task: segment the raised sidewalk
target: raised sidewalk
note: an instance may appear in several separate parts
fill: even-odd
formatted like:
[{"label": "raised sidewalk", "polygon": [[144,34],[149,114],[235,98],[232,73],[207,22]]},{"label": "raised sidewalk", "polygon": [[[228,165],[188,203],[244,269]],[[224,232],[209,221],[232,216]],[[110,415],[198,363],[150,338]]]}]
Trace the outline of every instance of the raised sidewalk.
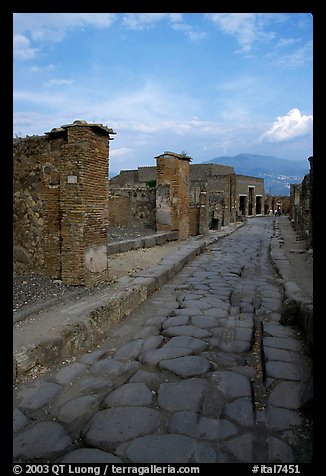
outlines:
[{"label": "raised sidewalk", "polygon": [[[211,232],[207,237],[201,235],[190,241],[180,242],[180,248],[163,258],[160,263],[137,273],[130,277],[120,277],[118,282],[90,296],[86,296],[79,299],[72,292],[70,304],[53,303],[37,312],[14,324],[13,337],[13,357],[14,379],[28,373],[32,369],[38,366],[46,367],[58,364],[64,360],[94,347],[105,338],[112,323],[117,322],[130,314],[156,290],[160,288],[167,282],[197,255],[201,254],[207,246],[232,233],[245,224],[242,222],[229,225],[220,231]],[[152,240],[147,236],[146,246],[153,246],[157,239],[153,234]],[[129,247],[132,240],[127,240]],[[158,240],[164,239],[159,236]]]},{"label": "raised sidewalk", "polygon": [[281,323],[286,324],[298,324],[303,330],[308,352],[312,352],[313,344],[313,250],[307,250],[304,241],[300,239],[290,220],[287,216],[276,217],[274,224],[274,234],[271,240],[271,258],[274,265],[283,282],[284,290],[284,297]]}]

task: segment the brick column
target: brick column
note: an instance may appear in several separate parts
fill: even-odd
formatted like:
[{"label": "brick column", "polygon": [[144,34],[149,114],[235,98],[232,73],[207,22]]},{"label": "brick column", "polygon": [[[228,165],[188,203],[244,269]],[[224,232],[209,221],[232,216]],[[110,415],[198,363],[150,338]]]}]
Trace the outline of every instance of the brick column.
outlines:
[{"label": "brick column", "polygon": [[61,225],[61,279],[66,284],[92,286],[107,276],[107,248],[109,219],[108,214],[108,170],[110,134],[115,134],[112,130],[100,124],[89,124],[84,121],[76,121],[72,124],[65,125],[48,133],[50,138],[55,138],[56,134],[64,132],[67,139],[61,150],[60,167],[60,203]]},{"label": "brick column", "polygon": [[189,193],[190,171],[190,165],[191,157],[184,155],[171,152],[166,152],[156,157],[157,163],[157,175],[156,198],[156,218],[157,230],[164,231],[179,231],[179,239],[185,239],[189,237]]}]

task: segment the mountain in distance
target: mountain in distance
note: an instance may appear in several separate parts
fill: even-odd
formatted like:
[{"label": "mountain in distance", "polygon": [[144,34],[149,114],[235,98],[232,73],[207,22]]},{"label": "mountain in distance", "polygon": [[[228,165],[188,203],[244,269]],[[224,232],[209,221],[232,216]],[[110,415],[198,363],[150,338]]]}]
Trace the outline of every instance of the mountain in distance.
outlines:
[{"label": "mountain in distance", "polygon": [[233,166],[236,174],[264,178],[264,185],[265,193],[275,195],[289,195],[290,191],[290,184],[297,184],[302,182],[304,175],[308,174],[310,166],[308,160],[290,160],[269,156],[245,153],[242,153],[235,156],[221,156],[208,161],[202,162],[207,164],[212,163]]}]

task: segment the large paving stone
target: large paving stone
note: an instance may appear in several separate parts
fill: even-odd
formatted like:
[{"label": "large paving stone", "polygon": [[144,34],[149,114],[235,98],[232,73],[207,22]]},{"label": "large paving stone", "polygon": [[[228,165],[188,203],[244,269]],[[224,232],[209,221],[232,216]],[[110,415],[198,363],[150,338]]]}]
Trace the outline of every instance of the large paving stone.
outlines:
[{"label": "large paving stone", "polygon": [[190,325],[186,325],[184,326],[175,326],[168,328],[164,329],[164,334],[170,336],[188,336],[200,338],[209,337],[211,333],[206,330]]},{"label": "large paving stone", "polygon": [[203,417],[194,412],[182,411],[174,414],[171,418],[169,425],[169,430],[173,433],[179,433],[198,438],[211,441],[216,441],[224,439],[237,433],[237,429],[230,421],[223,419],[218,419]]},{"label": "large paving stone", "polygon": [[289,337],[264,337],[263,341],[264,345],[276,348],[287,350],[296,351],[300,351],[302,348],[301,342],[299,340]]},{"label": "large paving stone", "polygon": [[111,358],[107,358],[99,361],[95,363],[91,366],[90,371],[94,374],[113,378],[121,376],[130,376],[137,371],[139,366],[139,362],[134,361],[128,362],[121,362]]},{"label": "large paving stone", "polygon": [[142,352],[158,348],[163,343],[164,339],[164,337],[160,335],[155,335],[148,337],[144,342],[144,343],[142,347]]},{"label": "large paving stone", "polygon": [[309,375],[309,369],[303,365],[299,366],[298,367],[298,363],[293,363],[278,361],[268,361],[265,365],[266,372],[266,376],[274,378],[279,379],[293,380],[298,381],[307,379]]},{"label": "large paving stone", "polygon": [[163,360],[159,363],[160,368],[168,370],[173,373],[184,378],[187,378],[201,375],[209,371],[211,364],[206,358],[198,356],[186,356],[184,357],[180,357],[175,359]]},{"label": "large paving stone", "polygon": [[174,316],[170,317],[164,322],[162,326],[163,328],[164,329],[175,326],[186,325],[187,325],[189,320],[189,316],[187,315],[182,315],[180,316]]},{"label": "large paving stone", "polygon": [[293,452],[290,446],[286,443],[277,438],[271,436],[267,438],[268,447],[268,451],[269,461],[272,463],[278,463],[289,464],[294,462]]},{"label": "large paving stone", "polygon": [[219,308],[215,308],[215,307],[203,311],[203,315],[208,316],[215,318],[223,318],[228,316],[228,311],[227,309]]},{"label": "large paving stone", "polygon": [[123,361],[131,360],[136,359],[141,351],[144,341],[144,339],[135,339],[131,341],[122,346],[115,352],[114,357],[115,359]]},{"label": "large paving stone", "polygon": [[48,421],[37,423],[14,438],[13,447],[13,456],[15,461],[24,460],[29,461],[33,459],[50,458],[50,459],[69,449],[72,444],[72,440],[61,425],[55,422]]},{"label": "large paving stone", "polygon": [[227,399],[230,399],[242,397],[251,397],[252,391],[251,383],[249,378],[245,376],[235,372],[229,371],[217,371],[210,374],[210,378],[216,385],[219,390],[225,395]]},{"label": "large paving stone", "polygon": [[158,349],[155,349],[143,352],[139,357],[140,362],[145,364],[154,366],[158,364],[161,360],[171,359],[183,356],[189,355],[192,353],[192,349],[173,347],[167,347],[165,346]]},{"label": "large paving stone", "polygon": [[197,315],[198,316],[193,316],[191,319],[193,325],[204,329],[208,328],[212,328],[217,326],[219,322],[217,318],[211,316]]},{"label": "large paving stone", "polygon": [[191,300],[183,301],[180,306],[182,308],[190,309],[195,310],[193,309],[204,311],[202,310],[206,310],[212,308],[212,304],[202,301],[198,299],[195,299]]},{"label": "large paving stone", "polygon": [[187,463],[191,462],[200,463],[215,463],[217,459],[217,455],[214,449],[207,444],[190,437],[176,434],[169,434],[167,435],[152,435],[137,438],[130,443],[125,447],[119,448],[118,452],[122,451],[125,457],[132,463],[155,463],[159,464],[168,463],[174,464],[179,463]]},{"label": "large paving stone", "polygon": [[138,370],[130,379],[129,382],[132,383],[143,383],[148,386],[151,387],[156,387],[160,382],[160,377],[154,372],[150,372],[142,370]]},{"label": "large paving stone", "polygon": [[236,353],[240,353],[245,352],[250,350],[251,346],[251,341],[237,340],[235,340],[232,338],[229,339],[224,337],[212,337],[208,340],[211,346],[219,349],[225,352]]},{"label": "large paving stone", "polygon": [[194,337],[186,336],[175,336],[177,337],[172,337],[163,348],[180,348],[189,349],[193,352],[198,352],[206,350],[208,347],[208,343]]},{"label": "large paving stone", "polygon": [[91,414],[98,409],[99,403],[97,399],[93,396],[89,395],[85,395],[71,400],[64,404],[60,409],[58,413],[58,417],[62,422],[67,423],[71,422],[88,414]]},{"label": "large paving stone", "polygon": [[61,391],[62,387],[60,384],[48,382],[37,381],[27,388],[20,390],[17,394],[18,402],[19,400],[18,406],[23,409],[37,409],[42,407],[46,405]]},{"label": "large paving stone", "polygon": [[16,407],[13,411],[13,431],[15,432],[20,430],[25,424],[28,421],[25,415],[17,408]]},{"label": "large paving stone", "polygon": [[282,337],[295,337],[295,333],[294,329],[285,326],[266,322],[268,323],[263,323],[263,329],[265,333],[271,335],[269,336]]},{"label": "large paving stone", "polygon": [[85,354],[79,359],[80,361],[81,362],[87,365],[91,365],[92,364],[96,361],[100,359],[102,357],[107,353],[107,350],[105,349],[100,349],[96,351],[95,351]]},{"label": "large paving stone", "polygon": [[151,405],[152,401],[152,393],[144,383],[127,383],[118,388],[113,391],[105,398],[104,403],[104,407],[127,406],[147,406]]},{"label": "large paving stone", "polygon": [[97,393],[101,391],[108,390],[113,387],[113,381],[107,378],[95,377],[90,377],[83,380],[79,383],[79,387],[80,393]]},{"label": "large paving stone", "polygon": [[250,463],[254,462],[253,459],[253,435],[250,433],[246,433],[242,435],[234,438],[226,442],[226,446],[228,449],[239,462],[244,463]]},{"label": "large paving stone", "polygon": [[173,412],[185,410],[196,411],[200,409],[202,400],[207,389],[207,384],[205,380],[193,378],[194,379],[189,379],[176,383],[162,383],[159,388],[158,397],[158,401],[160,408]]},{"label": "large paving stone", "polygon": [[243,426],[248,427],[253,426],[255,422],[253,406],[251,398],[244,397],[236,400],[231,403],[225,405],[224,412],[225,417],[229,418],[233,421]]},{"label": "large paving stone", "polygon": [[264,356],[265,360],[281,361],[288,362],[297,362],[299,358],[299,356],[298,352],[297,352],[271,347],[264,345],[263,350],[264,348]]},{"label": "large paving stone", "polygon": [[272,391],[269,397],[268,402],[269,404],[277,407],[281,407],[291,409],[299,409],[304,402],[303,398],[306,387],[305,383],[294,381],[288,381],[284,382],[279,382],[276,386]]},{"label": "large paving stone", "polygon": [[55,380],[59,383],[63,385],[64,385],[71,382],[77,378],[81,373],[87,369],[86,365],[83,364],[78,362],[74,363],[64,367],[58,371],[55,377]]},{"label": "large paving stone", "polygon": [[265,423],[268,428],[279,430],[286,430],[292,426],[296,426],[301,425],[302,421],[301,417],[294,411],[288,409],[275,407],[270,405],[265,411]]},{"label": "large paving stone", "polygon": [[143,435],[157,431],[160,427],[162,423],[160,413],[153,409],[142,407],[123,407],[119,408],[112,408],[96,413],[86,425],[82,432],[84,439],[88,445],[107,451],[114,450],[116,446],[124,442],[137,437]]},{"label": "large paving stone", "polygon": [[68,453],[62,458],[57,462],[62,463],[75,463],[84,464],[107,463],[122,463],[121,459],[114,455],[110,453],[94,448],[82,448],[75,450]]}]

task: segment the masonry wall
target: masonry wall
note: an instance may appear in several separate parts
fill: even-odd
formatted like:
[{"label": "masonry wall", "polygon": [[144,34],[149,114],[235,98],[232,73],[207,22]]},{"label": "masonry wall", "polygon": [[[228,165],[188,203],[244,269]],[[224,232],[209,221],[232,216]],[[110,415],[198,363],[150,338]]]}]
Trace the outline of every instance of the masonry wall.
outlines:
[{"label": "masonry wall", "polygon": [[[256,214],[263,215],[264,213],[264,204],[265,200],[264,189],[264,179],[250,176],[246,176],[242,175],[234,174],[233,179],[234,189],[235,209],[237,214],[241,213],[240,212],[240,202],[241,204],[240,196],[246,197],[246,203],[245,216],[255,216]],[[260,213],[256,213],[256,197],[259,197],[261,209],[260,208]],[[252,206],[250,210],[250,193],[249,189],[253,190],[252,191]]]},{"label": "masonry wall", "polygon": [[101,125],[88,124],[84,121],[76,121],[72,124],[54,129],[45,136],[14,140],[13,168],[14,172],[14,270],[18,272],[33,271],[56,278],[62,279],[64,283],[76,285],[92,285],[107,276],[107,247],[109,218],[108,181],[109,133],[114,131]]},{"label": "masonry wall", "polygon": [[130,227],[146,227],[155,229],[156,225],[156,191],[154,188],[142,187],[136,187],[134,188],[115,188],[109,190],[110,218],[110,224],[112,225]]},{"label": "masonry wall", "polygon": [[60,226],[59,185],[60,152],[63,142],[62,137],[51,143],[48,138],[43,136],[33,136],[22,139],[15,139],[13,145],[13,255],[14,261],[13,265],[16,272],[33,271],[58,278],[61,272],[60,249]]},{"label": "masonry wall", "polygon": [[100,130],[82,125],[76,125],[68,128],[68,139],[62,151],[60,186],[60,198],[62,246],[61,250],[62,260],[62,279],[68,284],[74,284],[91,285],[100,280],[105,279],[107,271],[107,248],[109,217],[108,204],[108,135]]},{"label": "masonry wall", "polygon": [[228,175],[234,173],[234,166],[227,166],[219,164],[190,164],[190,180],[204,180],[210,177],[218,175]]},{"label": "masonry wall", "polygon": [[301,184],[290,185],[290,216],[295,229],[296,229],[301,237],[305,240],[307,248],[313,248],[313,157],[309,157],[310,167],[310,172],[304,178]]},{"label": "masonry wall", "polygon": [[179,239],[186,239],[189,235],[189,174],[190,176],[189,167],[190,158],[177,154],[169,153],[165,153],[160,156],[156,157],[157,161],[157,175],[156,198],[156,222],[157,230],[164,231],[179,231]]}]

